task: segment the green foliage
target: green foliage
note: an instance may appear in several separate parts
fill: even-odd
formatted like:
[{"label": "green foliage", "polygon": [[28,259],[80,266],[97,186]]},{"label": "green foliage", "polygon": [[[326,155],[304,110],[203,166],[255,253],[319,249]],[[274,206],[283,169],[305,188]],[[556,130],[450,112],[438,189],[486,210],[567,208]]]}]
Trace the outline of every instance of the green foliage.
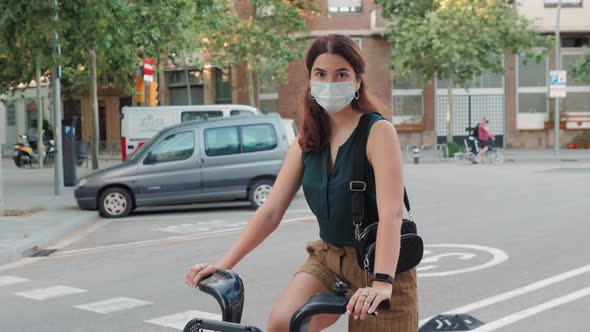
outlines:
[{"label": "green foliage", "polygon": [[581,143],[583,144],[590,143],[590,131],[585,131],[573,137],[572,142],[577,143]]},{"label": "green foliage", "polygon": [[53,31],[60,30],[50,18],[53,11],[54,13],[53,1],[39,1],[1,0],[2,13],[0,15],[0,94],[22,82],[29,82],[35,75],[35,63],[38,62],[43,69],[49,67],[53,61],[52,50]]},{"label": "green foliage", "polygon": [[449,142],[445,143],[447,146],[449,154],[449,157],[453,157],[457,152],[465,152],[465,147],[454,142]]},{"label": "green foliage", "polygon": [[585,82],[590,82],[590,51],[582,57],[572,66],[569,67],[568,70],[571,70],[572,76],[581,80]]},{"label": "green foliage", "polygon": [[[419,1],[397,0],[376,0],[384,8],[383,16],[395,22],[387,28],[386,35],[393,46],[392,65],[395,72],[401,76],[420,71],[423,85],[436,77],[443,79],[451,79],[461,87],[470,79],[481,74],[487,70],[501,74],[504,70],[502,63],[503,56],[506,49],[540,59],[547,53],[550,40],[539,35],[530,28],[530,22],[518,14],[514,7],[501,0],[439,0]],[[543,53],[535,52],[535,47],[543,47]]]},{"label": "green foliage", "polygon": [[303,41],[296,37],[306,32],[306,25],[303,17],[318,12],[311,2],[300,0],[285,1],[279,0],[253,0],[253,10],[246,12],[237,12],[233,7],[233,1],[214,1],[210,7],[205,8],[201,14],[204,23],[197,32],[200,37],[200,46],[209,60],[213,63],[226,67],[236,64],[242,61],[248,65],[248,69],[255,71],[270,70],[275,77],[282,77],[290,62],[303,56]]}]

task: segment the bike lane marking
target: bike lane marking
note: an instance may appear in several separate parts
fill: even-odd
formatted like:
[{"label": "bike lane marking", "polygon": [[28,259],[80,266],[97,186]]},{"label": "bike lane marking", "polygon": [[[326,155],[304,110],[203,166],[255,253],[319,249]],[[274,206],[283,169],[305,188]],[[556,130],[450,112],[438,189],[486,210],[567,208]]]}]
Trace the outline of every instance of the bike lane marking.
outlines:
[{"label": "bike lane marking", "polygon": [[131,298],[121,297],[100,301],[79,305],[73,306],[78,309],[94,312],[98,313],[107,314],[120,311],[127,310],[139,307],[146,306],[153,304],[152,302],[145,301]]},{"label": "bike lane marking", "polygon": [[[528,285],[487,298],[473,303],[446,311],[442,314],[467,313],[504,301],[544,288],[556,283],[572,278],[585,273],[590,272],[590,265],[586,265],[579,268],[551,277],[544,279]],[[435,316],[433,316],[420,320],[419,324],[420,326],[432,319]]]},{"label": "bike lane marking", "polygon": [[187,323],[191,320],[197,317],[203,319],[216,320],[221,321],[222,318],[221,315],[195,310],[194,310],[184,312],[152,319],[151,320],[147,320],[144,322],[148,323],[180,330],[183,330]]},{"label": "bike lane marking", "polygon": [[[468,244],[432,244],[430,245],[425,245],[426,248],[445,248],[469,250],[471,252],[451,252],[438,254],[432,257],[424,257],[417,269],[418,273],[418,277],[434,277],[447,276],[476,271],[497,265],[507,260],[508,256],[505,252],[499,249],[485,246]],[[466,261],[476,257],[478,255],[472,252],[482,253],[483,252],[492,256],[493,258],[485,263],[470,267],[448,271],[434,272],[424,272],[438,268],[438,266],[431,264],[440,261],[442,257],[451,257],[455,256],[460,260]],[[430,255],[434,251],[430,250],[424,250],[424,256]],[[430,264],[432,265],[424,265],[422,264]]]},{"label": "bike lane marking", "polygon": [[31,281],[29,279],[13,276],[7,275],[3,276],[0,276],[0,287],[2,286],[6,286],[11,285],[18,284]]},{"label": "bike lane marking", "polygon": [[41,301],[49,299],[82,293],[87,292],[87,290],[69,287],[59,285],[61,286],[56,286],[45,288],[36,289],[32,290],[15,293],[15,295]]},{"label": "bike lane marking", "polygon": [[[175,243],[200,239],[217,237],[232,234],[241,231],[244,227],[240,226],[234,228],[218,230],[205,233],[170,237],[159,239],[132,242],[105,246],[88,248],[59,252],[45,258],[43,259],[55,259],[76,256],[84,254],[96,253],[121,249],[139,248],[142,247]],[[315,216],[307,216],[303,217],[282,220],[279,226],[287,224],[315,220]]]},{"label": "bike lane marking", "polygon": [[590,295],[590,286],[585,288],[558,298],[540,304],[510,315],[504,317],[486,324],[474,330],[474,332],[488,332],[493,331],[534,315],[556,307],[582,298]]}]

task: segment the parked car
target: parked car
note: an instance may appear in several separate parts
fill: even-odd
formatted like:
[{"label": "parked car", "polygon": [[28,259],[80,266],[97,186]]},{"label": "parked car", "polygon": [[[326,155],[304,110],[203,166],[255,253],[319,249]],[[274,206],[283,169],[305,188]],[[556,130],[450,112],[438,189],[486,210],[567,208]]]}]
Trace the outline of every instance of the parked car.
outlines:
[{"label": "parked car", "polygon": [[93,173],[79,180],[75,193],[75,197],[81,209],[99,210],[102,216],[113,218],[126,216],[137,207],[170,205],[217,201],[249,200],[253,207],[258,208],[263,204],[270,192],[288,149],[288,140],[281,117],[277,114],[248,117],[222,118],[182,123],[165,129],[152,138],[122,164]]},{"label": "parked car", "polygon": [[212,105],[170,106],[131,106],[123,107],[121,111],[121,143],[122,161],[128,157],[142,145],[164,128],[187,121],[199,120],[222,117],[249,116],[263,114],[256,108],[248,105],[230,104],[216,104]]}]

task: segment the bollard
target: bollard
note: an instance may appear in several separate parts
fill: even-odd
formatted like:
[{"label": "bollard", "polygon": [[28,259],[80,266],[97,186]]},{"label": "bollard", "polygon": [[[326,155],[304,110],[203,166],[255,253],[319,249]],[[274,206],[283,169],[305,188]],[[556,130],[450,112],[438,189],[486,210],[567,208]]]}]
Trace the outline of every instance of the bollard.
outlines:
[{"label": "bollard", "polygon": [[414,148],[413,151],[413,158],[414,164],[419,164],[419,159],[420,157],[419,150],[418,148]]}]

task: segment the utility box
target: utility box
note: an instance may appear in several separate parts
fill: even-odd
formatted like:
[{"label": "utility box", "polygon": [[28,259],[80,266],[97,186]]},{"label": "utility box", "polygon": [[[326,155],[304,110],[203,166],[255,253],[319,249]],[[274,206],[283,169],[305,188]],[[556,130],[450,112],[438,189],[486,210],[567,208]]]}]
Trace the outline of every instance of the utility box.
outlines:
[{"label": "utility box", "polygon": [[62,141],[64,181],[64,186],[70,186],[68,187],[76,186],[77,176],[76,161],[77,157],[76,144],[76,127],[77,117],[73,117],[71,123],[65,123],[65,120],[62,124]]}]

